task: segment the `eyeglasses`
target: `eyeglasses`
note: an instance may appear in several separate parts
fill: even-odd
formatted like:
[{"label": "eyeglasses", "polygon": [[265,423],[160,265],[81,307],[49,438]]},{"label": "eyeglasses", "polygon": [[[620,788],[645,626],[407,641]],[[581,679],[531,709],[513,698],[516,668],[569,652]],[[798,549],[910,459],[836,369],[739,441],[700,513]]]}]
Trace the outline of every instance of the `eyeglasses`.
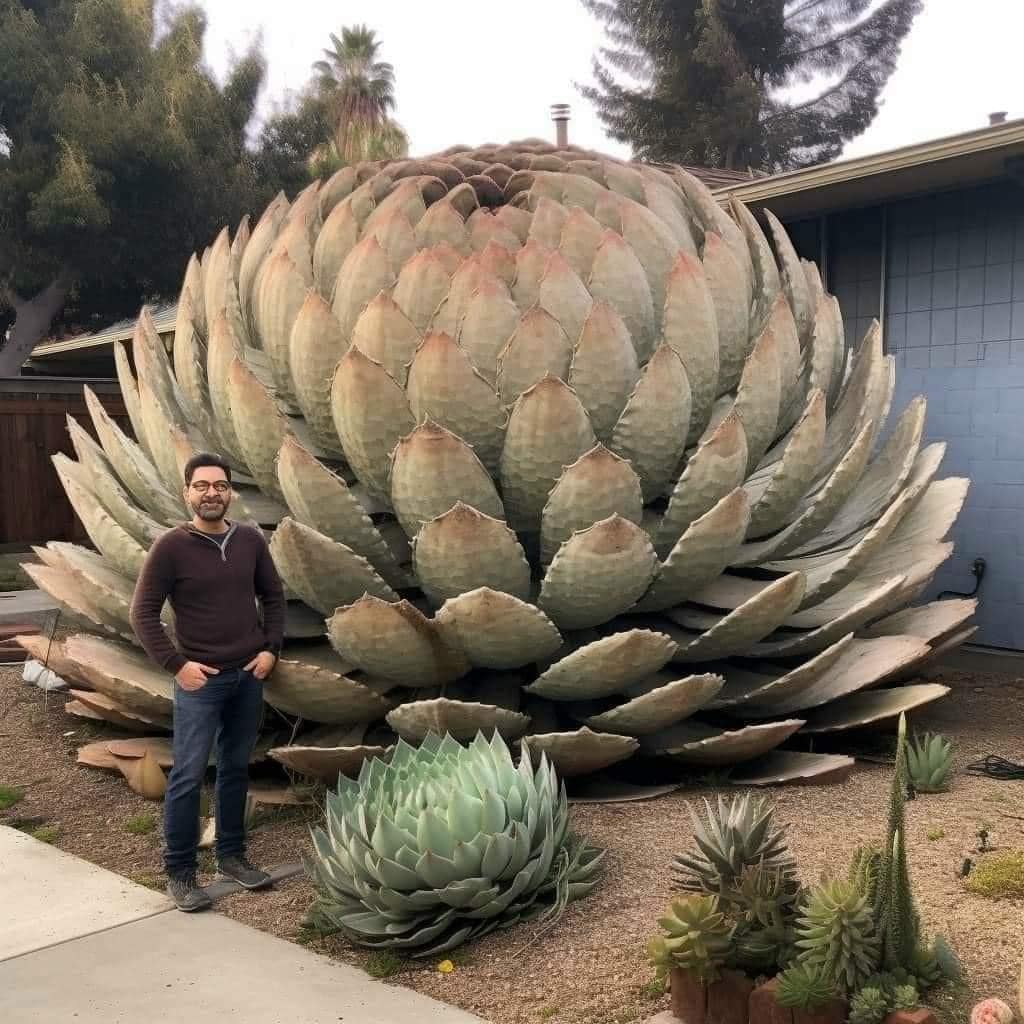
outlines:
[{"label": "eyeglasses", "polygon": [[212,485],[217,494],[226,494],[231,488],[231,484],[225,480],[221,480],[212,483],[205,481],[196,481],[190,484],[191,488],[200,493],[206,493]]}]

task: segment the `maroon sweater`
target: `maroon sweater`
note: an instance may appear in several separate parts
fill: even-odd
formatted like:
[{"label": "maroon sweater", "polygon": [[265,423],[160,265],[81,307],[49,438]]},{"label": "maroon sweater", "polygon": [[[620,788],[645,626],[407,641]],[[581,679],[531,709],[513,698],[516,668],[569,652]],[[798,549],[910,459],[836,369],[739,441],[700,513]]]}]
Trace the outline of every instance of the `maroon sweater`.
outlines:
[{"label": "maroon sweater", "polygon": [[[263,649],[278,654],[282,643],[285,606],[283,589],[262,533],[254,527],[230,523],[228,534],[221,544],[187,524],[168,531],[152,545],[135,588],[130,615],[132,627],[150,658],[175,675],[190,659],[221,670],[241,667]],[[159,619],[163,603],[168,597],[173,608],[179,652],[170,641]],[[257,605],[257,596],[262,607],[262,624]]]}]

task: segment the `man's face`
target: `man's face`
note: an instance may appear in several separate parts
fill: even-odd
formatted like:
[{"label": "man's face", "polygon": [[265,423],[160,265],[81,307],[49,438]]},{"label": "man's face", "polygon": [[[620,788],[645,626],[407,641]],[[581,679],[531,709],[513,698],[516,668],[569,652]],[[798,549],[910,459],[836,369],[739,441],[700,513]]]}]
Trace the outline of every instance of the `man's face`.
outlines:
[{"label": "man's face", "polygon": [[209,522],[216,522],[223,519],[231,502],[231,487],[223,470],[218,467],[198,467],[194,472],[190,485],[186,486],[184,493],[186,503],[193,513],[203,520]]}]

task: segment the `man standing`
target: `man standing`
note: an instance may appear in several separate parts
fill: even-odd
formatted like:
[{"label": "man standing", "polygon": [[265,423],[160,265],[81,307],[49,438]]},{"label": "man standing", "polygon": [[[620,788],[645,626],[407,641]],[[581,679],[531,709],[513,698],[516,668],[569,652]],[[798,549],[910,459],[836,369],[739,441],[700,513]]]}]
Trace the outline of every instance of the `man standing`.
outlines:
[{"label": "man standing", "polygon": [[[165,861],[169,894],[181,911],[199,911],[212,903],[196,879],[200,791],[213,745],[216,739],[216,853],[219,872],[251,890],[270,885],[271,878],[245,858],[245,815],[249,761],[263,716],[262,682],[272,671],[283,640],[284,594],[264,537],[258,529],[225,520],[231,500],[231,471],[221,456],[201,452],[190,459],[184,469],[184,501],[192,513],[192,520],[163,534],[150,549],[135,590],[131,610],[132,627],[150,657],[174,675],[173,762],[164,803]],[[159,619],[165,599],[170,599],[179,651],[172,645]],[[262,624],[256,600],[262,605]]]}]

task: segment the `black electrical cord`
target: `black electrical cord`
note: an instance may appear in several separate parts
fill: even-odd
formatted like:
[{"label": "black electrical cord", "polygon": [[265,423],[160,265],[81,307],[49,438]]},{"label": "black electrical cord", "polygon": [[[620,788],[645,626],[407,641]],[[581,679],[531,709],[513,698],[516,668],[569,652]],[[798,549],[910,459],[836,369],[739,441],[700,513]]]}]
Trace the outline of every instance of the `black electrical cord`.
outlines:
[{"label": "black electrical cord", "polygon": [[975,774],[983,775],[990,778],[1003,781],[1024,780],[1024,763],[1011,761],[1000,756],[990,754],[981,760],[973,762],[966,766],[966,771]]},{"label": "black electrical cord", "polygon": [[975,577],[976,581],[972,590],[968,592],[960,592],[952,590],[946,590],[941,592],[938,596],[938,600],[942,600],[948,596],[955,597],[970,598],[976,596],[979,590],[987,568],[987,564],[984,558],[976,558],[973,563],[970,571]]}]

